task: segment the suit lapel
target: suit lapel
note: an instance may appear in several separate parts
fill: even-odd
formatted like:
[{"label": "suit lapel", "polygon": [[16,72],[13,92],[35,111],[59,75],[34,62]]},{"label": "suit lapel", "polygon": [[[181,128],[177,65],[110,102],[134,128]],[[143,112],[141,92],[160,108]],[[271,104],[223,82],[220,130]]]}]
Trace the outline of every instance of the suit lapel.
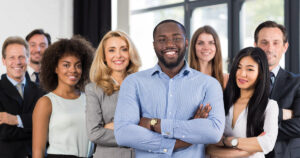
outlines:
[{"label": "suit lapel", "polygon": [[[24,88],[24,106],[26,105],[31,105],[33,102],[35,96],[36,96],[34,91],[33,88],[34,90],[33,85],[34,87],[33,83],[29,82],[31,81],[26,79],[26,84]],[[27,110],[25,109],[29,107],[24,107],[23,107],[23,110]],[[28,106],[30,107],[32,106]]]},{"label": "suit lapel", "polygon": [[277,93],[283,90],[282,89],[284,86],[285,81],[287,80],[286,78],[288,77],[284,70],[281,68],[280,68],[278,73],[276,77],[273,89],[271,93],[271,97],[269,98],[276,100],[278,100],[280,96],[278,95],[281,93]]},{"label": "suit lapel", "polygon": [[4,92],[6,95],[6,96],[11,98],[12,99],[17,101],[20,106],[22,106],[23,99],[22,98],[17,90],[15,86],[13,86],[11,82],[7,79],[6,74],[4,74],[3,76],[2,74],[1,81],[1,87],[3,88]]}]

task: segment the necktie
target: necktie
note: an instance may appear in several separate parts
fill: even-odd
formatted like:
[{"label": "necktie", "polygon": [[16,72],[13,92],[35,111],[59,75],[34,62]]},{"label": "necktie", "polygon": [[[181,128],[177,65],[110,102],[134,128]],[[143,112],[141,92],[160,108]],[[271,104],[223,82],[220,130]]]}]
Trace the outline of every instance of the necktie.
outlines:
[{"label": "necktie", "polygon": [[23,88],[22,90],[23,86],[22,88],[22,83],[18,83],[16,86],[17,89],[21,97],[23,98]]},{"label": "necktie", "polygon": [[273,72],[270,72],[270,94],[271,94],[274,82],[275,82],[275,76]]},{"label": "necktie", "polygon": [[34,74],[36,78],[35,83],[39,84],[39,73],[38,72],[34,72]]}]

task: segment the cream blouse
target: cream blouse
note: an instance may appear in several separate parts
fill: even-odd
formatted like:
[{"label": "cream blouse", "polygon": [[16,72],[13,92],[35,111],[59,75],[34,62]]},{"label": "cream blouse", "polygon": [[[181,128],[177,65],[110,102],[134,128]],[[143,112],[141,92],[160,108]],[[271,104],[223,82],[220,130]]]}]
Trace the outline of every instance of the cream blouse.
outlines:
[{"label": "cream blouse", "polygon": [[[263,156],[273,150],[277,138],[278,130],[278,116],[279,110],[277,102],[273,100],[269,99],[268,105],[267,105],[265,113],[264,129],[265,135],[257,137],[259,144],[264,152],[258,152],[248,157],[251,158],[263,158],[266,156]],[[246,130],[247,120],[248,108],[245,108],[240,114],[235,124],[234,128],[232,128],[233,110],[234,105],[230,108],[229,113],[226,117],[224,136],[229,137],[227,136],[232,136],[237,137],[246,138]]]}]

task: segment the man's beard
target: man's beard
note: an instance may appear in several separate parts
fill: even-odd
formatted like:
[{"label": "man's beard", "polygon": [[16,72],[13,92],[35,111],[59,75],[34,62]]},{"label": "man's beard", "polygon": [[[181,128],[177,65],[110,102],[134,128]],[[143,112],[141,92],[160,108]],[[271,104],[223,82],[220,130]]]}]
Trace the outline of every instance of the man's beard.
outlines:
[{"label": "man's beard", "polygon": [[176,61],[174,62],[169,62],[169,63],[164,59],[163,55],[157,55],[157,56],[159,60],[165,67],[170,69],[174,68],[179,65],[183,58],[184,58],[185,54],[186,53],[181,53],[178,57]]},{"label": "man's beard", "polygon": [[30,63],[37,65],[38,65],[42,62],[34,60],[30,59]]}]

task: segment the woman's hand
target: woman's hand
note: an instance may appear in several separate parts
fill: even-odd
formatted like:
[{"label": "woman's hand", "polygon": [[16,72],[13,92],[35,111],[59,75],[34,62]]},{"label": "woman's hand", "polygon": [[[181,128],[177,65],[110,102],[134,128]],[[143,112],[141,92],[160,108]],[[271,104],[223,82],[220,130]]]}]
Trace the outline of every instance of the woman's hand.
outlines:
[{"label": "woman's hand", "polygon": [[114,123],[112,121],[111,123],[105,124],[104,127],[105,128],[109,129],[114,130]]}]

